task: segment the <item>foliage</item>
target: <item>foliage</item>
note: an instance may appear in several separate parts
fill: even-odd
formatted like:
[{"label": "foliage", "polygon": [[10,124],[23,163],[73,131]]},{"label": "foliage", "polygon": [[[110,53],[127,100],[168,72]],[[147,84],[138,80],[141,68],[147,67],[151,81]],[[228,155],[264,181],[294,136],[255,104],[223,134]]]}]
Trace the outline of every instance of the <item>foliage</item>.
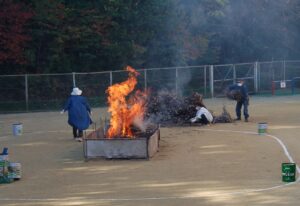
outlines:
[{"label": "foliage", "polygon": [[14,64],[18,64],[22,65],[26,63],[26,60],[23,53],[24,48],[26,43],[31,37],[25,33],[25,26],[28,21],[32,16],[32,12],[26,9],[25,5],[21,3],[16,3],[11,0],[1,0],[0,3],[0,63],[5,64],[9,63]]},{"label": "foliage", "polygon": [[127,65],[131,65],[136,68],[144,68],[210,64],[272,60],[273,59],[294,59],[298,57],[300,52],[299,39],[300,2],[296,1],[284,0],[273,1],[267,0],[155,0],[148,1],[138,0],[100,0],[91,0],[87,1],[73,0],[0,0],[0,74],[30,73],[50,73],[83,72],[110,70],[118,70]]}]

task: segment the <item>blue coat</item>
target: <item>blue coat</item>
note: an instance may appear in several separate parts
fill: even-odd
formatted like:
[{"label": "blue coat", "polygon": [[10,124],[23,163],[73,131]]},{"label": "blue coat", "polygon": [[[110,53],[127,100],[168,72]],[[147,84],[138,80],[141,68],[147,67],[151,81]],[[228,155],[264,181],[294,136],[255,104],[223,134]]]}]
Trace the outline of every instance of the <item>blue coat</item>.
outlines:
[{"label": "blue coat", "polygon": [[91,110],[89,105],[85,97],[81,96],[73,95],[71,95],[66,102],[64,107],[64,111],[68,111],[68,123],[73,127],[75,127],[80,130],[84,130],[87,129],[92,122],[92,121],[89,114],[90,114]]}]

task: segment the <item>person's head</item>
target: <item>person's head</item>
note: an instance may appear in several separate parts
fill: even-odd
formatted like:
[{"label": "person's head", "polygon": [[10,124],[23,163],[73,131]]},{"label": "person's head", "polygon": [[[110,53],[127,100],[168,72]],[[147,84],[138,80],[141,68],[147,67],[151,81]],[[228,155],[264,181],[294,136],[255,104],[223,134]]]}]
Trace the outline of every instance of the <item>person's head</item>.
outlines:
[{"label": "person's head", "polygon": [[237,82],[238,86],[242,86],[244,84],[244,80],[242,79],[238,79]]},{"label": "person's head", "polygon": [[196,106],[196,109],[197,111],[201,109],[203,107],[199,106]]},{"label": "person's head", "polygon": [[81,91],[78,87],[74,87],[71,93],[71,95],[77,95],[78,96],[82,94],[82,89]]}]

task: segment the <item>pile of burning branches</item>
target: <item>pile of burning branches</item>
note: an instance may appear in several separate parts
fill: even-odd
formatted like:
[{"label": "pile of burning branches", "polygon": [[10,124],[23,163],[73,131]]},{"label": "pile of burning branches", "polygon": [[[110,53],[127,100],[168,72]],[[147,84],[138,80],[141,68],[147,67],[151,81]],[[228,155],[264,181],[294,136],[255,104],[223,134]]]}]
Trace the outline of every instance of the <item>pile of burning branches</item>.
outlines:
[{"label": "pile of burning branches", "polygon": [[[165,125],[180,124],[190,123],[190,119],[196,115],[196,107],[206,107],[203,103],[203,96],[198,93],[194,93],[190,96],[185,98],[177,96],[176,94],[169,91],[160,91],[156,93],[151,93],[149,97],[149,91],[134,90],[137,83],[137,76],[140,74],[133,68],[127,65],[126,69],[128,76],[127,80],[112,85],[107,88],[106,92],[108,95],[108,103],[110,115],[109,126],[105,123],[103,127],[103,136],[110,138],[120,137],[133,138],[139,133],[144,134],[149,133],[149,124],[150,123]],[[97,137],[99,136],[97,132]]]},{"label": "pile of burning branches", "polygon": [[[193,93],[192,95],[185,98],[179,97],[175,94],[168,91],[161,91],[156,94],[152,94],[148,99],[147,104],[147,110],[145,114],[145,119],[147,119],[151,122],[163,125],[177,125],[190,124],[190,119],[194,117],[196,113],[196,107],[198,106],[205,107],[203,100],[203,96],[198,93]],[[233,121],[229,113],[224,106],[222,114],[214,117],[213,123],[229,123]]]}]

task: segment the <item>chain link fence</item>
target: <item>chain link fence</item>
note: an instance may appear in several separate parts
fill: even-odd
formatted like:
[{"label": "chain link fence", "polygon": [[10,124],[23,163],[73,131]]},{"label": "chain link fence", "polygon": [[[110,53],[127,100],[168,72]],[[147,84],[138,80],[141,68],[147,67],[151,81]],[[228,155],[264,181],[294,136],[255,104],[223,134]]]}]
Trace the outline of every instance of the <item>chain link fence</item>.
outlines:
[{"label": "chain link fence", "polygon": [[[156,92],[162,90],[166,90],[184,96],[188,96],[194,92],[198,92],[202,94],[207,98],[216,97],[223,97],[225,89],[230,85],[236,82],[237,79],[244,79],[250,94],[261,95],[270,95],[293,94],[300,93],[300,61],[273,61],[271,62],[259,62],[219,65],[209,65],[178,67],[156,68],[138,70],[139,73],[137,89],[148,89],[152,92]],[[124,70],[116,71],[85,73],[45,74],[5,75],[0,75],[0,113],[13,112],[61,110],[74,85],[83,90],[83,95],[87,97],[92,107],[106,106],[106,89],[111,85],[126,80],[128,76],[128,72]]]}]

